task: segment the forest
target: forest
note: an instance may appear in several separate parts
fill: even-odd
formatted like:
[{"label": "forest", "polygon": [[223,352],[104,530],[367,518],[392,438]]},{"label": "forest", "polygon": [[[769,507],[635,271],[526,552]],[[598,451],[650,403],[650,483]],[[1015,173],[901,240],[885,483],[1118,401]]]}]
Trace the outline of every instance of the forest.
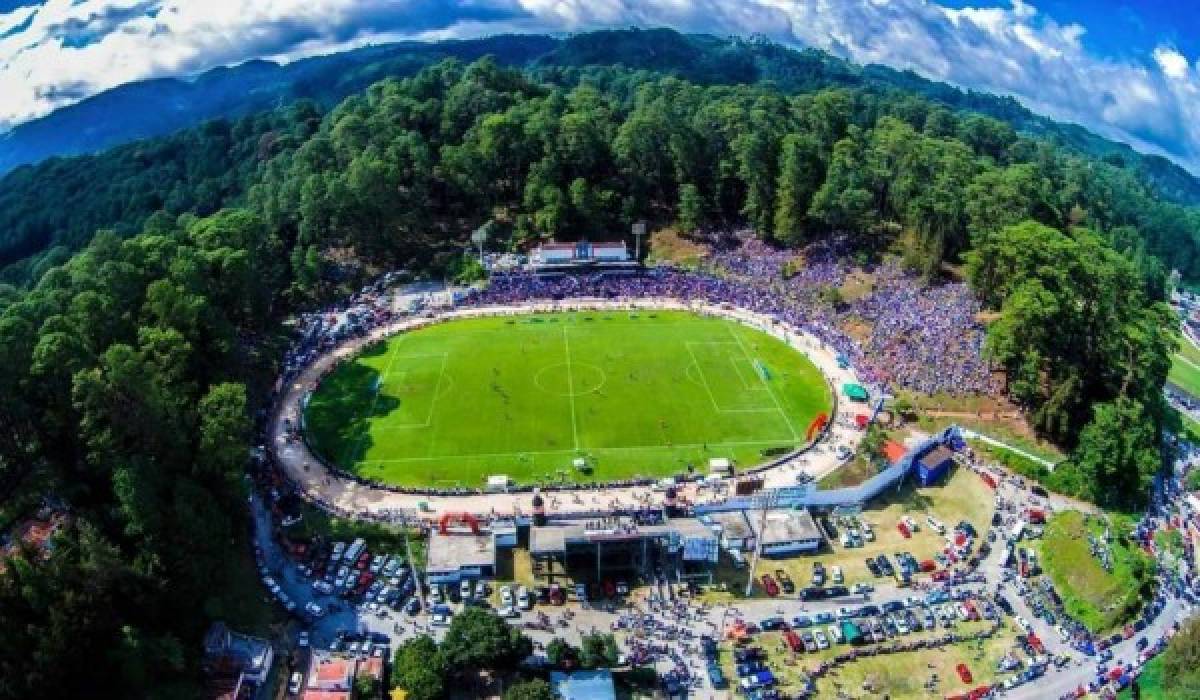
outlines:
[{"label": "forest", "polygon": [[[470,230],[493,220],[493,245],[514,249],[541,238],[610,235],[642,217],[689,232],[747,227],[775,246],[796,247],[838,232],[867,254],[899,248],[908,267],[935,283],[960,269],[994,317],[986,352],[1009,372],[1011,396],[1027,408],[1037,429],[1070,449],[1082,495],[1111,506],[1137,506],[1157,465],[1166,416],[1161,391],[1175,340],[1164,298],[1167,266],[1200,277],[1195,211],[1160,201],[1133,173],[1120,165],[1081,157],[989,117],[953,111],[915,95],[843,87],[790,94],[768,85],[700,85],[675,77],[617,67],[510,69],[487,60],[443,62],[406,79],[381,81],[324,114],[305,104],[231,124],[218,123],[139,147],[167,149],[171,157],[138,156],[138,145],[90,160],[92,180],[55,175],[43,183],[109,202],[144,196],[137,207],[70,206],[99,213],[76,218],[37,198],[39,169],[22,170],[31,213],[62,216],[39,236],[65,248],[24,268],[0,297],[0,494],[58,498],[73,518],[49,559],[19,555],[0,577],[0,697],[87,696],[105,686],[139,698],[197,695],[197,638],[208,621],[225,614],[219,594],[232,572],[230,551],[247,546],[243,480],[256,414],[269,397],[288,315],[343,294],[371,271],[391,267],[438,271],[459,263]],[[95,657],[92,664],[75,663],[81,649]]]}]

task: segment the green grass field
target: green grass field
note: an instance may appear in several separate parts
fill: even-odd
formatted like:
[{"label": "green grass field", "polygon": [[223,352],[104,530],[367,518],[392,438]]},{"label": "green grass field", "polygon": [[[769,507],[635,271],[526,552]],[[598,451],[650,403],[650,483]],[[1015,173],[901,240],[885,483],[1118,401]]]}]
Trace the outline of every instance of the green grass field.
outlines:
[{"label": "green grass field", "polygon": [[[701,469],[710,457],[730,457],[745,467],[764,460],[763,452],[803,445],[809,422],[833,406],[828,385],[813,363],[778,339],[731,321],[679,312],[581,312],[459,320],[396,336],[372,347],[328,376],[311,398],[305,416],[310,444],[327,459],[365,477],[402,485],[478,487],[491,475],[504,474],[521,483],[557,481],[603,481],[681,473],[689,463]],[[587,470],[573,468],[575,458],[586,458]]]},{"label": "green grass field", "polygon": [[1193,396],[1200,397],[1200,362],[1196,362],[1189,359],[1182,353],[1177,353],[1174,357],[1168,376],[1168,381]]},{"label": "green grass field", "polygon": [[1154,572],[1154,563],[1146,553],[1124,538],[1132,522],[1129,516],[1109,515],[1113,540],[1111,544],[1113,566],[1111,572],[1105,571],[1096,557],[1091,556],[1087,537],[1089,533],[1102,539],[1105,527],[1096,517],[1085,523],[1084,515],[1078,511],[1066,511],[1052,517],[1045,530],[1044,538],[1039,544],[1043,566],[1063,599],[1068,612],[1095,633],[1106,633],[1131,619],[1151,593],[1149,589]]}]

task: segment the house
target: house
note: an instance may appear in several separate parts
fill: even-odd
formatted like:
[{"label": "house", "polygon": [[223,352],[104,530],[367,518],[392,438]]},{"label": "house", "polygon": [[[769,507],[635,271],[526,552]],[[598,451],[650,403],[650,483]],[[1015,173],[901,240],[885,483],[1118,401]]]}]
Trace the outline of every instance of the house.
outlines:
[{"label": "house", "polygon": [[806,510],[779,510],[769,511],[766,515],[765,522],[755,517],[748,518],[760,540],[761,555],[767,557],[786,557],[804,553],[812,553],[820,550],[823,540],[823,536],[810,513]]},{"label": "house", "polygon": [[615,700],[616,696],[613,678],[610,670],[596,670],[592,671],[577,671],[568,673],[558,672],[551,673],[551,683],[557,696],[563,700]]},{"label": "house", "polygon": [[953,452],[943,445],[938,445],[919,458],[917,462],[917,478],[922,487],[926,487],[940,480],[945,476],[953,462]]},{"label": "house", "polygon": [[434,531],[429,540],[426,571],[428,581],[432,584],[456,583],[464,579],[489,578],[495,576],[496,562],[496,544],[493,534],[444,534]]},{"label": "house", "polygon": [[252,697],[267,679],[272,669],[274,654],[273,646],[266,640],[232,631],[223,622],[215,622],[208,630],[203,640],[204,652],[202,667],[208,678],[208,686],[214,691],[212,696],[233,698]]},{"label": "house", "polygon": [[314,650],[310,659],[308,680],[302,696],[303,700],[351,700],[357,665],[355,659],[319,650]]}]

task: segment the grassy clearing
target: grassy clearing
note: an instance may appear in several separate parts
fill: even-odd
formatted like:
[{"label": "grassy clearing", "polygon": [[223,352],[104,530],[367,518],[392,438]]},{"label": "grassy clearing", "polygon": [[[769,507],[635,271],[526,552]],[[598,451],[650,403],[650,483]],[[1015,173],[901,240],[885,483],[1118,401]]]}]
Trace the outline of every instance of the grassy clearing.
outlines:
[{"label": "grassy clearing", "polygon": [[[1163,687],[1163,656],[1159,655],[1147,663],[1137,681],[1140,691],[1140,700],[1174,700]],[[1130,700],[1134,697],[1131,688],[1127,688],[1118,693],[1118,700]]]},{"label": "grassy clearing", "polygon": [[[802,445],[808,423],[832,404],[829,388],[819,370],[800,353],[767,334],[727,320],[677,312],[579,312],[460,320],[397,336],[368,349],[329,376],[311,398],[305,414],[309,440],[318,453],[360,475],[389,483],[432,486],[482,486],[488,475],[504,474],[519,482],[600,481],[678,474],[713,457],[729,457],[744,465],[759,463],[766,453]],[[572,463],[585,458],[588,468],[577,470]]]},{"label": "grassy clearing", "polygon": [[[896,700],[936,697],[964,693],[977,686],[997,681],[996,664],[1013,645],[1013,635],[1001,634],[991,639],[952,645],[936,650],[924,650],[898,655],[865,658],[845,666],[835,675],[826,678],[817,683],[817,697],[838,697],[839,689],[848,698],[876,698],[885,697]],[[971,685],[963,683],[954,669],[958,663],[966,663],[973,677]],[[925,683],[936,675],[937,679],[932,695],[925,687]],[[971,631],[971,626],[960,625],[959,632]]]},{"label": "grassy clearing", "polygon": [[1200,362],[1190,360],[1181,353],[1175,355],[1168,376],[1168,381],[1183,391],[1194,396],[1200,397]]},{"label": "grassy clearing", "polygon": [[861,454],[857,454],[853,459],[821,478],[818,482],[818,487],[822,489],[833,489],[856,486],[877,474],[879,470],[867,459]]},{"label": "grassy clearing", "polygon": [[1200,365],[1200,349],[1185,337],[1181,337],[1179,355],[1196,364]]},{"label": "grassy clearing", "polygon": [[[934,690],[937,696],[961,692],[994,680],[996,663],[1013,646],[1013,632],[1007,628],[992,639],[953,645],[934,650],[922,650],[885,656],[865,657],[841,666],[839,670],[817,682],[817,697],[838,697],[839,690],[851,698],[926,698],[930,696],[924,685],[934,673],[940,678]],[[793,654],[786,645],[781,632],[767,632],[756,636],[753,643],[767,653],[767,665],[777,677],[780,689],[785,692],[796,692],[803,689],[807,671],[849,649],[847,645],[832,644],[829,649],[812,653]],[[731,651],[723,644],[717,660],[728,679],[736,681],[735,665]],[[955,672],[957,663],[966,663],[974,676],[971,686],[962,683]],[[990,623],[982,622],[960,623],[955,631],[964,634],[986,629]],[[933,632],[918,632],[904,637],[904,641],[939,636],[945,631],[940,628]]]},{"label": "grassy clearing", "polygon": [[1043,567],[1054,582],[1068,612],[1095,633],[1104,633],[1122,625],[1136,614],[1144,600],[1149,599],[1153,573],[1153,560],[1124,537],[1132,522],[1128,516],[1109,515],[1113,571],[1105,571],[1098,559],[1090,554],[1088,534],[1102,540],[1106,525],[1098,518],[1087,518],[1079,511],[1068,511],[1056,515],[1047,525],[1043,539],[1035,546],[1040,550]]}]

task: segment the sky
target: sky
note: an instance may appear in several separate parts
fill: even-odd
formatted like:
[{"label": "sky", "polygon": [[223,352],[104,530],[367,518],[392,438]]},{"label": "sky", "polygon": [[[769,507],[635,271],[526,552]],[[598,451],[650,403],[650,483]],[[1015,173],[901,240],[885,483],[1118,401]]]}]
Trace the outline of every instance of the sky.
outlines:
[{"label": "sky", "polygon": [[1080,124],[1146,152],[1162,154],[1200,175],[1200,0],[0,0],[0,132],[118,84],[140,79],[194,73],[255,58],[284,60],[398,39],[465,38],[511,32],[567,33],[607,27],[668,26],[684,31],[732,35],[760,34],[786,45],[817,47],[859,63],[880,63],[965,87],[1013,96],[1038,113]]}]

